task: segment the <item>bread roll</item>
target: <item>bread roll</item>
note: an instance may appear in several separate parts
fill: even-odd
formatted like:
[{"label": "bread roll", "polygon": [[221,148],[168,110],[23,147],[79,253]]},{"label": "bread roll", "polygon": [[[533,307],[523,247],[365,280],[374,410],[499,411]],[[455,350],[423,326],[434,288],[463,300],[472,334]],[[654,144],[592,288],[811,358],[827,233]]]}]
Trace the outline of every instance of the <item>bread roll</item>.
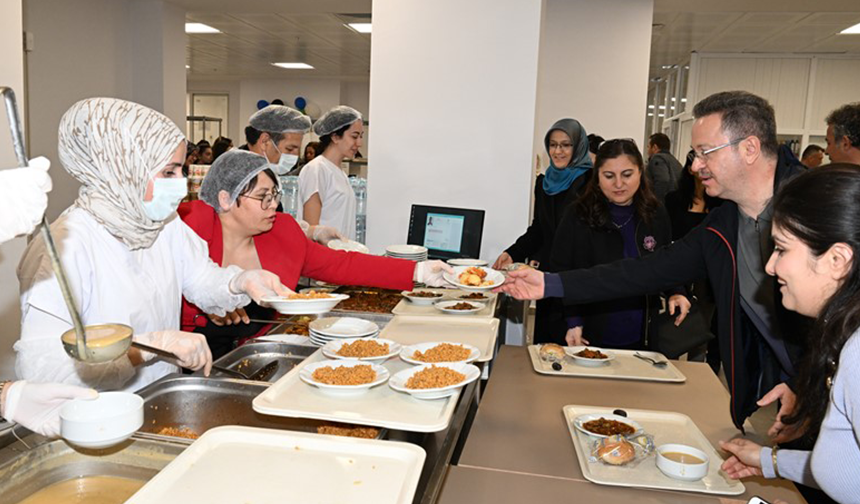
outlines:
[{"label": "bread roll", "polygon": [[560,345],[552,343],[547,343],[540,346],[539,354],[541,359],[545,361],[552,362],[559,362],[563,360],[565,355],[564,349]]},{"label": "bread roll", "polygon": [[621,436],[611,436],[603,440],[602,446],[597,450],[597,457],[607,463],[613,465],[623,465],[633,460],[636,454],[634,446]]}]

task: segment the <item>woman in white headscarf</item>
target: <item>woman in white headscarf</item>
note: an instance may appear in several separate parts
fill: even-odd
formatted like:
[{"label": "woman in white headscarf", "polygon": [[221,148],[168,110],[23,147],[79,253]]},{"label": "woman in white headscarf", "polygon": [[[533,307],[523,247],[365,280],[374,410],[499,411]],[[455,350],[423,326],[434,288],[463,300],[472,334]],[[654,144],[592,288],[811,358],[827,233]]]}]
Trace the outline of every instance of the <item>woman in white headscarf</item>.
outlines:
[{"label": "woman in white headscarf", "polygon": [[[77,201],[50,226],[84,324],[120,323],[133,327],[135,340],[173,352],[186,368],[210,370],[212,358],[203,336],[179,331],[182,296],[221,315],[270,294],[286,295],[290,293],[273,274],[260,270],[243,270],[237,267],[220,268],[209,259],[206,244],[177,217],[175,210],[186,193],[186,181],[180,174],[185,157],[185,140],[180,130],[162,114],[132,102],[107,98],[94,98],[75,103],[62,118],[59,130],[59,156],[66,170],[82,184]],[[17,271],[21,289],[22,335],[13,348],[18,352],[16,370],[19,377],[31,381],[60,382],[102,389],[136,390],[178,369],[174,364],[157,360],[154,355],[132,348],[127,355],[109,363],[94,365],[79,363],[66,355],[59,336],[73,326],[41,238],[35,239],[28,247]]]}]

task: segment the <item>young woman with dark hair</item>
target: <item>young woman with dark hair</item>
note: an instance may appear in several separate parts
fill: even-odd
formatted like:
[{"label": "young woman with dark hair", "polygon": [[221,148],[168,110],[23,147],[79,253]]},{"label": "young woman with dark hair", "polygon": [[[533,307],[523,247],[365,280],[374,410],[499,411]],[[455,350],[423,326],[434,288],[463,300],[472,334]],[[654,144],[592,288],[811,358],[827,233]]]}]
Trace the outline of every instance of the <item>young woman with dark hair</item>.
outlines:
[{"label": "young woman with dark hair", "polygon": [[[598,151],[594,176],[587,183],[582,194],[566,212],[556,232],[550,257],[551,267],[558,271],[586,268],[626,258],[644,256],[671,242],[671,225],[667,213],[654,195],[644,174],[644,163],[640,152],[632,139],[615,139],[604,142]],[[644,348],[652,335],[655,310],[659,309],[659,299],[655,296],[634,296],[627,298],[582,305],[567,306],[561,319],[554,321],[552,336],[555,341],[572,345],[592,344],[614,348]],[[690,308],[690,304],[681,288],[674,289],[669,301],[670,312],[680,311],[677,322],[683,321]]]},{"label": "young woman with dark hair", "polygon": [[814,450],[806,451],[762,447],[748,440],[738,439],[721,443],[721,447],[732,455],[721,467],[734,479],[760,475],[768,478],[783,477],[804,485],[819,487],[837,502],[860,502],[860,332],[860,232],[860,166],[838,164],[805,173],[786,184],[777,194],[774,201],[773,232],[775,248],[765,270],[779,282],[785,308],[816,319],[807,341],[808,352],[802,361],[796,387],[797,401],[790,415],[777,420],[801,432],[807,440],[815,440]]}]

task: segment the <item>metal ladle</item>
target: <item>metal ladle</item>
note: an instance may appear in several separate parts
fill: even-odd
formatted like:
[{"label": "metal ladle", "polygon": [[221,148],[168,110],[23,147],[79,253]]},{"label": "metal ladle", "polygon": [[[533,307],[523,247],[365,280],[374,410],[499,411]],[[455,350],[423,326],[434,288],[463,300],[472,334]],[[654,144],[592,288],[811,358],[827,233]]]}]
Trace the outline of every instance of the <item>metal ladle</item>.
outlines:
[{"label": "metal ladle", "polygon": [[[83,325],[55,246],[46,216],[43,215],[40,226],[40,230],[56,277],[62,294],[73,323],[74,329],[64,333],[61,339],[65,350],[68,355],[84,363],[93,364],[108,362],[125,354],[131,345],[133,331],[131,327],[120,324],[109,324],[88,327],[90,331],[101,336],[87,343],[87,330]],[[0,87],[0,93],[4,101],[12,137],[13,147],[20,167],[27,167],[28,163],[23,135],[14,91],[8,87]]]}]

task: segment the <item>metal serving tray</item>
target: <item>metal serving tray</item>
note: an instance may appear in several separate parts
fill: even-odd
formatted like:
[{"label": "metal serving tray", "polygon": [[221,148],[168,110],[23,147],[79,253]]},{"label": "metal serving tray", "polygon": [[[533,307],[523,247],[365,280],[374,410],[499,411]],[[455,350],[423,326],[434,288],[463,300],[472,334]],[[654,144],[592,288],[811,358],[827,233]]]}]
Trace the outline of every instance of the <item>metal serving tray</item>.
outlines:
[{"label": "metal serving tray", "polygon": [[[316,349],[310,346],[273,342],[250,342],[233,350],[215,361],[215,364],[225,368],[241,372],[248,376],[250,376],[272,361],[278,361],[278,370],[266,380],[272,383],[285,374],[313,353]],[[227,376],[213,370],[211,375],[215,377]],[[198,371],[194,376],[202,376],[202,371]]]},{"label": "metal serving tray", "polygon": [[[184,428],[198,435],[214,427],[229,425],[235,425],[317,433],[317,427],[328,423],[323,421],[272,416],[255,412],[252,408],[252,400],[268,388],[268,384],[248,381],[227,379],[210,379],[192,376],[170,375],[137,392],[144,400],[144,423],[137,435],[145,439],[168,440],[189,444],[194,440],[156,434],[165,427]],[[379,438],[386,434],[380,428]]]},{"label": "metal serving tray", "polygon": [[[50,485],[75,478],[99,476],[110,476],[126,478],[145,482],[153,477],[188,446],[183,444],[133,438],[116,447],[103,450],[77,450],[61,440],[51,441],[27,451],[20,441],[0,451],[0,501],[7,503],[17,503]],[[40,437],[34,435],[24,439],[29,443]]]}]

